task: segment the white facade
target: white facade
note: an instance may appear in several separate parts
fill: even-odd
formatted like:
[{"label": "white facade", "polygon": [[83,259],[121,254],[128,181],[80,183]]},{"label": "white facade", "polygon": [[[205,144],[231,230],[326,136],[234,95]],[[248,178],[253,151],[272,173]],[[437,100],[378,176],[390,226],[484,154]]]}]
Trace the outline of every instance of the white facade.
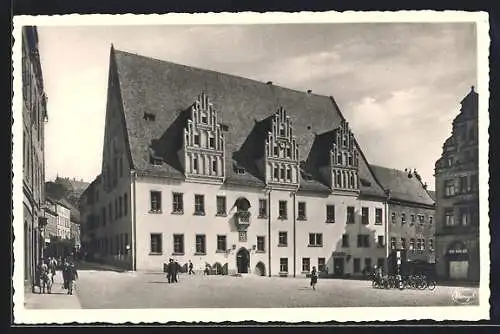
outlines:
[{"label": "white facade", "polygon": [[61,237],[63,239],[70,239],[71,237],[71,222],[70,218],[71,210],[59,204],[56,204],[57,222],[57,236]]}]

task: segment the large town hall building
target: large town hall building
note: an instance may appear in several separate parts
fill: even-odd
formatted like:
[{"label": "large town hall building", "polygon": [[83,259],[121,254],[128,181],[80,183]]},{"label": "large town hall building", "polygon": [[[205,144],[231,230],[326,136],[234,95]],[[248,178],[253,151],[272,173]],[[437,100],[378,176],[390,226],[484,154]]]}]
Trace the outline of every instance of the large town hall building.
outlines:
[{"label": "large town hall building", "polygon": [[235,76],[171,63],[116,50],[111,47],[106,118],[101,172],[81,197],[82,247],[87,254],[111,263],[142,271],[161,271],[170,257],[184,264],[191,260],[196,270],[202,271],[207,266],[227,274],[246,273],[274,276],[299,276],[309,272],[313,266],[332,275],[361,274],[365,268],[384,264],[387,256],[386,227],[386,193],[375,177],[361,149],[333,97],[298,91]]}]

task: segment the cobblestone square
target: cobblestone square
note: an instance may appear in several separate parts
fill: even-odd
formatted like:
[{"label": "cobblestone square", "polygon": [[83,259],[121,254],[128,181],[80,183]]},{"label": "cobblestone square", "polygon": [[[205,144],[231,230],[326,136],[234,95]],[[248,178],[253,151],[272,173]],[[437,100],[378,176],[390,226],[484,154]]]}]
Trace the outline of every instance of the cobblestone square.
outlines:
[{"label": "cobblestone square", "polygon": [[168,284],[165,275],[161,273],[143,273],[82,270],[80,274],[77,294],[82,308],[132,309],[137,308],[271,308],[294,307],[345,307],[436,306],[446,306],[461,305],[453,300],[454,292],[465,289],[477,295],[477,288],[460,288],[438,285],[434,291],[424,290],[384,290],[372,288],[370,281],[334,279],[319,280],[316,292],[309,285],[309,280],[302,278],[290,278],[247,276],[240,277],[224,276],[189,276],[182,273],[178,283]]}]

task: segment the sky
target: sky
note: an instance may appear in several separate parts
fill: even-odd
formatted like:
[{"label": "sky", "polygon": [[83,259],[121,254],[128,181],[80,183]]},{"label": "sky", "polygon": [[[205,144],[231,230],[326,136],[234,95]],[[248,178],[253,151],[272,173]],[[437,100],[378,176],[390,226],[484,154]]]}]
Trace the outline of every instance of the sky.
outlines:
[{"label": "sky", "polygon": [[103,138],[110,47],[155,58],[241,76],[303,91],[310,89],[315,93],[333,96],[350,125],[369,163],[399,169],[411,168],[417,170],[430,189],[434,189],[434,164],[441,154],[443,142],[450,136],[452,120],[459,112],[461,100],[477,82],[476,32],[474,23],[344,23],[336,24],[222,25],[190,26],[94,26],[38,27],[40,55],[46,92],[48,99],[48,122],[46,126],[46,180],[53,180],[57,175],[91,182],[100,172]]}]

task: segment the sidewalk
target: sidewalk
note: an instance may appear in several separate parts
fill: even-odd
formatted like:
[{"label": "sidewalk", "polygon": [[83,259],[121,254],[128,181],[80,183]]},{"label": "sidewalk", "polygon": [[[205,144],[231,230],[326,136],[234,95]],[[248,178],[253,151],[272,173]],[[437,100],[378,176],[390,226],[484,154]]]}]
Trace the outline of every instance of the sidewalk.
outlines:
[{"label": "sidewalk", "polygon": [[[25,298],[24,307],[27,309],[81,309],[81,306],[77,296],[78,291],[74,289],[73,291],[73,295],[68,295],[67,290],[63,289],[62,271],[58,271],[54,279],[54,283],[51,294],[38,294],[38,288],[36,288],[35,293],[31,292],[31,286],[25,287]],[[76,283],[78,290],[78,280]]]}]

